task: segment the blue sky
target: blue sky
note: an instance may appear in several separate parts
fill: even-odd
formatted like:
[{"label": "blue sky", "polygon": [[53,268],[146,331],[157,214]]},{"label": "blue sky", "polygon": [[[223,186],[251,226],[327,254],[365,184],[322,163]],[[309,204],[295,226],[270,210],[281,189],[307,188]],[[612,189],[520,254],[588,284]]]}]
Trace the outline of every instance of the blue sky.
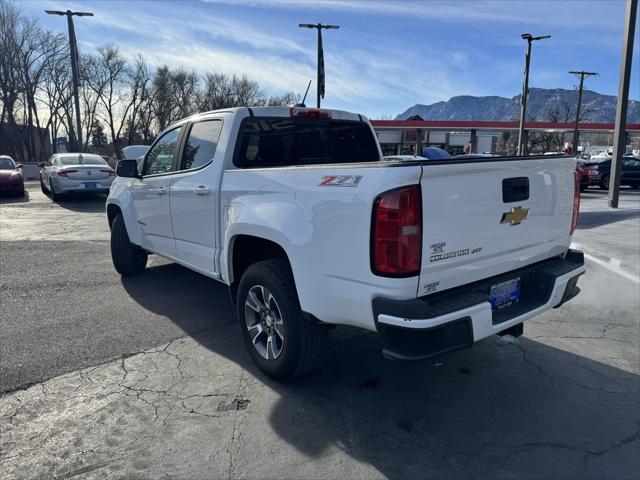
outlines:
[{"label": "blue sky", "polygon": [[[514,96],[521,90],[525,45],[519,34],[552,35],[552,39],[534,43],[530,87],[573,88],[576,80],[566,72],[570,70],[598,71],[600,75],[587,81],[587,88],[606,94],[617,94],[625,4],[625,0],[532,0],[366,1],[344,0],[254,1],[21,1],[26,12],[39,18],[47,28],[67,32],[64,18],[45,15],[43,9],[67,9],[92,11],[96,16],[75,21],[80,52],[87,52],[102,44],[114,43],[129,57],[141,52],[151,65],[169,64],[199,71],[221,71],[231,74],[244,74],[259,82],[270,95],[292,90],[303,94],[309,79],[314,79],[309,96],[315,99],[316,31],[297,28],[298,23],[331,23],[340,25],[342,29],[325,32],[326,97],[322,106],[358,111],[372,118],[397,114],[416,103],[431,103],[462,94]],[[640,99],[639,36],[636,32],[631,98]]]}]

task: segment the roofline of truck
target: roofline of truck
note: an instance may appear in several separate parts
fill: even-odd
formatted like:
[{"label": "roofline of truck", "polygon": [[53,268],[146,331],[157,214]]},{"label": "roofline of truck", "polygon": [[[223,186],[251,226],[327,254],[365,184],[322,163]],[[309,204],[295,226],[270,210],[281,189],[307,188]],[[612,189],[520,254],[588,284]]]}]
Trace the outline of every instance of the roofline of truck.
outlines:
[{"label": "roofline of truck", "polygon": [[515,161],[537,160],[558,159],[573,159],[576,158],[570,155],[561,154],[557,155],[538,155],[516,156],[476,157],[478,158],[462,158],[458,159],[454,158],[438,160],[412,160],[393,162],[401,165],[415,165],[424,166],[447,165],[458,164],[481,163],[506,162]]}]

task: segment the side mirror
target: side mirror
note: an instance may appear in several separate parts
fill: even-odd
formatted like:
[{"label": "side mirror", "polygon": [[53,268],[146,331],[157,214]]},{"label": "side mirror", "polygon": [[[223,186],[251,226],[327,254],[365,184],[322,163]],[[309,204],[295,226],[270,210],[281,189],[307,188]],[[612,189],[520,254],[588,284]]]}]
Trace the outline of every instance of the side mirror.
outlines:
[{"label": "side mirror", "polygon": [[135,178],[139,178],[138,171],[138,165],[136,160],[125,159],[117,162],[116,168],[116,172],[117,176],[122,177]]},{"label": "side mirror", "polygon": [[41,162],[38,164],[39,168],[44,168],[45,166],[45,162]]},{"label": "side mirror", "polygon": [[23,164],[17,164],[16,167],[18,169],[23,169]]}]

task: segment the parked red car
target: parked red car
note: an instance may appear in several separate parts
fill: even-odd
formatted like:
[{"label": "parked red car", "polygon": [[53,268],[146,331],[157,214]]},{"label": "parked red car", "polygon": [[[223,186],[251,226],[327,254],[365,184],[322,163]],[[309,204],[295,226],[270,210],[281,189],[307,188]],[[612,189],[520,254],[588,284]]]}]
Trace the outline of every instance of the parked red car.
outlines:
[{"label": "parked red car", "polygon": [[22,169],[22,164],[16,164],[11,157],[2,155],[0,158],[0,193],[6,193],[21,196],[25,196],[24,184],[24,180],[21,169]]},{"label": "parked red car", "polygon": [[586,190],[590,185],[594,185],[598,183],[600,178],[600,174],[596,165],[593,163],[581,161],[579,160],[576,166],[576,171],[579,176],[580,180],[580,185],[581,191]]}]

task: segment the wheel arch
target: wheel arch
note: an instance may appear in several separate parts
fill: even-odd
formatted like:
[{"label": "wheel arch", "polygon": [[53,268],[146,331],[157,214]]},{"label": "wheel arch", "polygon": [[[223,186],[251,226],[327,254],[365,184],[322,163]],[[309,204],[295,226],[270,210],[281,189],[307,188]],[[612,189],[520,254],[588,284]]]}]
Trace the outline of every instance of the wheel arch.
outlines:
[{"label": "wheel arch", "polygon": [[110,229],[111,228],[115,219],[117,215],[122,213],[121,209],[118,205],[111,203],[109,204],[108,204],[106,208],[107,214],[107,218]]},{"label": "wheel arch", "polygon": [[238,234],[231,238],[229,243],[227,263],[229,284],[232,301],[235,303],[238,285],[244,271],[253,264],[261,261],[278,258],[282,258],[286,260],[291,269],[291,262],[285,250],[279,243],[262,237],[245,234]]},{"label": "wheel arch", "polygon": [[113,222],[118,214],[122,215],[129,238],[132,243],[138,246],[142,246],[143,245],[141,232],[134,212],[133,212],[131,203],[123,203],[112,197],[109,197],[106,207],[106,211],[109,228],[111,229]]}]

